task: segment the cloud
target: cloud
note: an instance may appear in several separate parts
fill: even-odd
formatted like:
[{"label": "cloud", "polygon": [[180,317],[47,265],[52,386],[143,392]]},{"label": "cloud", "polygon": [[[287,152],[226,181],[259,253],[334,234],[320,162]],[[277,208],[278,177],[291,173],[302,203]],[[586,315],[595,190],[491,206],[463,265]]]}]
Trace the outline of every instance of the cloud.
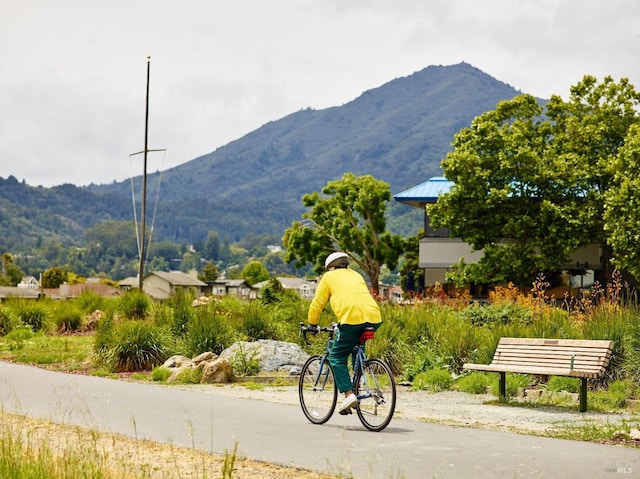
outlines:
[{"label": "cloud", "polygon": [[213,2],[202,0],[152,0],[93,2],[82,0],[0,0],[0,162],[3,178],[12,175],[33,185],[108,183],[141,173],[129,155],[143,148],[147,55],[151,56],[149,148],[167,148],[162,160],[154,157],[150,169],[173,167],[209,152],[269,122],[305,107],[320,109],[345,104],[367,90],[435,64],[449,65],[465,61],[522,91],[546,98],[554,93],[563,95],[585,75],[627,77],[639,88],[640,4],[633,0],[484,0],[431,1],[413,0],[323,0],[234,0]]}]

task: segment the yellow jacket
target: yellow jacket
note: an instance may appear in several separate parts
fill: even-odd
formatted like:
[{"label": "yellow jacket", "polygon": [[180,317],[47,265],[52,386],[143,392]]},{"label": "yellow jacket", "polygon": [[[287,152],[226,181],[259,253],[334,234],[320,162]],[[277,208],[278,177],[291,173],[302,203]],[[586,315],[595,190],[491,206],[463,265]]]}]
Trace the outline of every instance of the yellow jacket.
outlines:
[{"label": "yellow jacket", "polygon": [[381,316],[379,306],[373,298],[362,276],[355,271],[348,268],[341,268],[326,272],[322,277],[316,290],[315,296],[310,305],[308,315],[308,323],[317,325],[321,313],[328,301],[339,323],[355,325],[366,323],[381,323]]}]

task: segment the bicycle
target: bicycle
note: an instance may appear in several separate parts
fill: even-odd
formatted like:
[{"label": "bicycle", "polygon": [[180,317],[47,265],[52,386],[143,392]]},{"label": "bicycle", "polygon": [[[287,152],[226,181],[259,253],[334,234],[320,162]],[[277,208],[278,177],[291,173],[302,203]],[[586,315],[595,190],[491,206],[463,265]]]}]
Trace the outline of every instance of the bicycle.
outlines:
[{"label": "bicycle", "polygon": [[[374,329],[366,329],[362,334],[358,345],[354,346],[353,361],[352,389],[358,400],[355,410],[363,426],[370,431],[381,431],[388,426],[394,414],[396,402],[396,387],[391,369],[385,361],[377,358],[367,359],[365,352],[365,342],[374,337]],[[309,331],[329,333],[325,354],[311,356],[302,367],[299,382],[299,398],[303,413],[309,421],[315,424],[324,424],[330,419],[336,408],[338,393],[332,369],[328,358],[338,326],[336,322],[330,327],[323,327],[313,331],[300,322],[300,329],[306,344],[312,344],[307,338]]]}]

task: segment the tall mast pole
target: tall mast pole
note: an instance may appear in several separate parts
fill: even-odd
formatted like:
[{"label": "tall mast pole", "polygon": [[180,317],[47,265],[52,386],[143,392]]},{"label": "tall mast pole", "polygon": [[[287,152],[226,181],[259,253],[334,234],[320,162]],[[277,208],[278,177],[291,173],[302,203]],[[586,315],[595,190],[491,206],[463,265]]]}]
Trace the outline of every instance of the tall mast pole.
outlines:
[{"label": "tall mast pole", "polygon": [[141,292],[143,289],[144,264],[145,260],[145,244],[146,222],[146,199],[147,177],[147,165],[148,143],[148,130],[149,108],[149,92],[150,70],[150,57],[147,57],[147,72],[146,95],[145,122],[144,147],[144,156],[142,197],[141,210],[141,227],[139,251],[140,251],[138,278],[138,287]]}]

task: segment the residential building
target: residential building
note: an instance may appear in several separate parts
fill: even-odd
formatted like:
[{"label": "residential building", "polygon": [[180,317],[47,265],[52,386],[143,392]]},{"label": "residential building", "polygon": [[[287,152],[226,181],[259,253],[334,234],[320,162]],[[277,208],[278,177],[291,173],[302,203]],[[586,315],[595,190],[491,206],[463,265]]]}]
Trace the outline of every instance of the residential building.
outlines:
[{"label": "residential building", "polygon": [[[312,299],[315,295],[317,285],[317,281],[310,281],[302,278],[292,277],[277,277],[277,279],[285,290],[291,290],[296,292],[301,298],[308,299]],[[264,281],[253,285],[254,289],[258,291],[268,283],[268,281]]]},{"label": "residential building", "polygon": [[17,286],[19,288],[35,289],[39,289],[40,285],[38,281],[35,277],[31,276],[25,276]]},{"label": "residential building", "polygon": [[[419,267],[424,269],[424,286],[430,286],[437,283],[446,284],[445,274],[457,263],[463,258],[466,263],[478,262],[484,255],[483,251],[474,251],[471,245],[458,238],[451,237],[449,228],[435,229],[431,227],[426,209],[426,205],[436,203],[439,195],[447,192],[453,186],[452,182],[443,177],[433,177],[427,181],[412,188],[397,194],[393,198],[397,201],[415,207],[421,208],[424,212],[424,236],[419,243]],[[569,261],[563,268],[569,272],[571,284],[578,283],[582,282],[582,286],[589,287],[588,279],[592,281],[595,271],[601,270],[601,250],[599,245],[593,244],[573,252]]]},{"label": "residential building", "polygon": [[208,286],[207,284],[193,276],[177,271],[170,272],[156,271],[150,273],[144,277],[143,284],[143,291],[153,299],[165,300],[173,296],[179,291],[187,293],[191,293],[198,297],[202,295],[202,289]]}]

